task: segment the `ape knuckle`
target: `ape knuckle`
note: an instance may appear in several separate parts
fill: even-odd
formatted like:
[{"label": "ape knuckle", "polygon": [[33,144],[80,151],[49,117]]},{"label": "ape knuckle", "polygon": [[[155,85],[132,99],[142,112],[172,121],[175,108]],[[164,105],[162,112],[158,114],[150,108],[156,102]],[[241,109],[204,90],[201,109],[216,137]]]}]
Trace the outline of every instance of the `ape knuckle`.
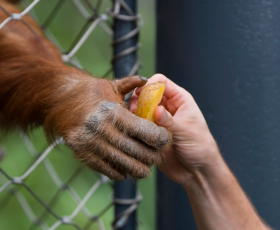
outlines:
[{"label": "ape knuckle", "polygon": [[156,157],[153,155],[149,156],[147,155],[143,156],[139,154],[135,155],[137,156],[134,156],[135,159],[143,164],[147,166],[152,166],[156,161]]},{"label": "ape knuckle", "polygon": [[156,160],[156,157],[154,156],[150,156],[146,157],[141,161],[148,166],[150,166],[154,164],[155,164]]},{"label": "ape knuckle", "polygon": [[97,108],[86,122],[86,126],[90,129],[95,131],[99,129],[102,125],[102,124],[108,120],[108,118],[112,118],[117,110],[117,108],[121,107],[118,103],[106,101],[101,101],[97,106]]},{"label": "ape knuckle", "polygon": [[108,176],[109,178],[119,182],[122,182],[126,180],[126,176],[120,175],[122,176],[118,176],[112,177]]},{"label": "ape knuckle", "polygon": [[150,168],[146,167],[139,167],[140,170],[135,170],[134,173],[131,174],[132,176],[138,179],[140,179],[145,178],[149,176],[151,172]]},{"label": "ape knuckle", "polygon": [[161,161],[161,152],[157,151],[152,155],[152,157],[151,164],[146,165],[150,167],[153,165],[156,165],[160,163]]},{"label": "ape knuckle", "polygon": [[64,137],[65,142],[70,149],[76,153],[74,154],[80,154],[83,150],[91,148],[95,149],[94,148],[94,137],[91,132],[91,131],[87,129],[84,127],[79,127],[67,133]]},{"label": "ape knuckle", "polygon": [[118,107],[119,107],[121,106],[117,103],[108,101],[101,101],[99,105],[99,112],[102,113],[109,113],[113,111]]},{"label": "ape knuckle", "polygon": [[104,119],[104,117],[100,116],[97,112],[97,114],[92,115],[88,121],[87,120],[86,125],[90,130],[94,130],[94,131],[98,129],[98,128],[101,124]]},{"label": "ape knuckle", "polygon": [[156,146],[157,149],[161,149],[171,142],[171,136],[169,132],[164,128],[160,127],[160,130],[159,135],[157,139]]},{"label": "ape knuckle", "polygon": [[77,136],[79,136],[79,134],[78,133],[73,131],[68,131],[66,135],[63,136],[65,137],[63,137],[66,144],[72,149],[75,147],[75,143],[77,142]]}]

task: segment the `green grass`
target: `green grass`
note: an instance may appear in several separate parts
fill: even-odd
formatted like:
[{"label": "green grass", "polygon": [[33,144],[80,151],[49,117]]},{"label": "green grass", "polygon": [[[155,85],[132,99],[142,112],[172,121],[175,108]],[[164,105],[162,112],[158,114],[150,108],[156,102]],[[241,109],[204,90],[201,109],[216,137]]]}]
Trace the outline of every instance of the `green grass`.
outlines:
[{"label": "green grass", "polygon": [[[112,39],[99,28],[97,28],[88,39],[77,53],[76,56],[85,69],[98,76],[102,76],[110,67],[110,61],[112,57]],[[138,71],[141,76],[149,77],[153,75],[155,71],[155,27],[154,0],[142,0],[138,2],[138,9],[144,20],[144,26],[141,31],[140,36],[140,42],[142,46],[139,53],[143,67]],[[77,12],[71,1],[67,1],[66,5],[58,15],[50,26],[50,29],[66,52],[69,49],[77,33],[85,21]],[[0,166],[11,176],[21,176],[34,161],[28,152],[17,134],[12,134],[7,136],[2,140],[1,145],[5,147],[7,154]],[[138,211],[138,216],[141,230],[151,230],[155,229],[155,174],[153,173],[149,178],[142,180],[137,183],[140,190],[143,196],[143,200],[140,205]],[[11,230],[26,229],[30,226],[30,222],[15,197],[8,199],[7,193],[0,194],[0,204],[7,202],[6,206],[2,205],[0,208],[0,229]],[[47,204],[58,190],[51,179],[44,166],[40,164],[26,181],[27,185],[30,186]],[[73,159],[71,152],[67,147],[61,145],[60,149],[55,149],[48,157],[63,182],[66,182],[71,176],[74,170],[80,167],[80,163]],[[86,206],[91,212],[96,214],[110,202],[110,197],[112,194],[112,189],[110,184],[105,184],[100,186],[89,201]],[[79,177],[75,179],[71,185],[75,188],[80,197],[84,197],[85,195],[97,178],[89,169],[83,168],[83,172]],[[60,198],[58,203],[54,206],[54,210],[60,215],[70,215],[77,205],[68,194],[64,193]],[[11,188],[19,189],[28,201],[34,212],[37,217],[41,215],[45,209],[30,194],[26,189],[14,184]],[[42,0],[35,8],[36,14],[41,22],[45,20],[51,8],[53,7],[56,0]],[[41,129],[34,131],[31,137],[36,148],[41,151],[45,149],[47,145]],[[102,216],[106,229],[111,229],[111,223],[113,219],[113,207]],[[80,213],[74,220],[78,223],[84,223],[87,219],[84,214]],[[57,220],[50,215],[48,215],[46,221],[50,226]],[[112,2],[104,0],[102,7],[103,13],[111,4]],[[76,229],[69,226],[62,226],[57,229]],[[98,229],[97,224],[93,224],[91,229]]]}]

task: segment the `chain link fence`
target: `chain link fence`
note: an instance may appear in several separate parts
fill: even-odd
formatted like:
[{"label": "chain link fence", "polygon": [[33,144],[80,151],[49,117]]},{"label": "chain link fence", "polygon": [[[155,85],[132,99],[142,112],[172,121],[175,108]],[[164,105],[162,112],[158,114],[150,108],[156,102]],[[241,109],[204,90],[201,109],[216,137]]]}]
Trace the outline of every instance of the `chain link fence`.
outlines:
[{"label": "chain link fence", "polygon": [[[14,151],[10,151],[4,156],[2,152],[0,174],[0,219],[4,225],[0,229],[14,229],[13,226],[18,226],[15,222],[25,219],[20,225],[21,229],[40,229],[46,230],[63,229],[109,229],[112,222],[114,200],[112,196],[113,192],[113,184],[107,177],[85,167],[81,167],[79,163],[73,159],[70,151],[64,147],[64,142],[62,138],[58,139],[48,147],[38,129],[31,138],[21,133],[12,140],[19,138],[22,144],[15,142],[16,146],[10,143]],[[108,1],[102,0],[93,1],[87,0],[60,0],[56,1],[44,0],[36,0],[32,1],[21,1],[22,13],[13,15],[0,5],[0,9],[8,16],[0,25],[0,30],[5,26],[9,26],[9,22],[13,20],[19,20],[34,33],[33,29],[22,17],[28,14],[38,21],[41,25],[47,37],[54,42],[61,51],[63,60],[67,63],[81,69],[88,66],[96,71],[98,63],[94,65],[90,60],[98,60],[100,54],[97,49],[94,56],[78,54],[90,37],[97,33],[102,33],[108,37],[107,53],[104,55],[108,65],[103,64],[96,73],[104,77],[112,78],[112,70],[111,63],[117,59],[129,54],[138,49],[140,45],[127,49],[111,58],[111,38],[114,34],[112,27],[112,18],[128,21],[137,21],[138,26],[128,34],[119,39],[118,43],[130,38],[138,33],[142,24],[141,17],[133,13],[123,0]],[[73,27],[71,22],[76,21],[75,37],[69,37],[63,39],[59,32]],[[117,218],[123,223],[114,222],[114,230],[123,225],[130,212],[127,210],[125,218]],[[129,74],[134,74],[140,66],[140,62],[138,58]],[[140,200],[139,197],[132,202],[131,211],[135,209]],[[121,6],[129,15],[124,15],[120,13]],[[68,27],[58,28],[62,21]],[[35,7],[40,7],[40,3],[42,8],[37,11]],[[53,22],[58,18],[59,23]],[[85,56],[86,61],[81,60]],[[65,17],[70,14],[71,18]]]}]

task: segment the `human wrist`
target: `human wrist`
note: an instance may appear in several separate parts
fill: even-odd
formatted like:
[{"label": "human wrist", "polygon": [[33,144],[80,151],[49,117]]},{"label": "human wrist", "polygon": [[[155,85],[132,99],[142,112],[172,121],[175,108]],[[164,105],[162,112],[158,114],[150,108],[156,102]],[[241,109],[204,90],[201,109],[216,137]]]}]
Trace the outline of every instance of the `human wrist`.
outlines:
[{"label": "human wrist", "polygon": [[200,230],[201,229],[205,229],[205,225],[209,229],[221,230],[222,229],[243,229],[249,230],[253,229],[258,230],[271,230],[262,220],[258,215],[240,186],[237,180],[221,157],[217,161],[214,167],[206,168],[208,167],[196,171],[191,182],[183,186],[188,196],[196,219]]},{"label": "human wrist", "polygon": [[199,189],[204,191],[205,187],[214,189],[218,188],[222,185],[226,184],[230,181],[235,180],[235,178],[226,164],[219,151],[217,147],[212,146],[207,149],[207,153],[205,158],[208,158],[200,166],[195,168],[191,170],[192,178],[185,183],[180,184],[183,186],[187,193],[190,193],[194,188]]}]

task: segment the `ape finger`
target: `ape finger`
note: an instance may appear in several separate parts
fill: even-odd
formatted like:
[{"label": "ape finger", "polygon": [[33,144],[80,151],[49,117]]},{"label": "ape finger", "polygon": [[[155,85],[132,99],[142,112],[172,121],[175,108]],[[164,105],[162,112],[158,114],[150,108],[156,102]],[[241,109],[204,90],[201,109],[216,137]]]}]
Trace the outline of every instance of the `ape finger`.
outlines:
[{"label": "ape finger", "polygon": [[147,177],[150,173],[150,168],[139,161],[127,155],[104,140],[100,138],[97,138],[87,145],[87,150],[92,152],[93,154],[91,155],[95,155],[106,162],[108,162],[110,166],[121,172],[129,173],[132,177],[137,178],[143,178]]},{"label": "ape finger", "polygon": [[128,93],[135,89],[135,88],[143,86],[147,83],[147,78],[139,76],[129,76],[131,77],[127,77],[120,80],[116,80],[114,81],[117,87],[118,91],[122,98]]},{"label": "ape finger", "polygon": [[95,155],[88,151],[85,151],[85,152],[77,154],[79,159],[83,161],[86,164],[92,169],[100,173],[105,175],[111,179],[114,180],[121,182],[125,180],[126,179],[126,175],[125,174],[118,171],[110,165],[110,164],[99,157]]},{"label": "ape finger", "polygon": [[114,114],[114,118],[113,120],[114,124],[117,128],[123,132],[128,134],[128,135],[136,138],[157,149],[161,149],[168,144],[171,143],[171,135],[165,128],[157,126],[157,125],[152,122],[142,118],[140,118],[128,111],[121,107],[118,107]]},{"label": "ape finger", "polygon": [[98,129],[100,134],[104,138],[113,146],[128,155],[140,161],[146,165],[151,166],[151,165],[160,163],[161,157],[160,152],[154,148],[151,147],[142,142],[138,141],[135,139],[128,136],[124,133],[121,132],[115,127],[110,123],[107,122],[106,124],[102,125],[102,129]]}]

